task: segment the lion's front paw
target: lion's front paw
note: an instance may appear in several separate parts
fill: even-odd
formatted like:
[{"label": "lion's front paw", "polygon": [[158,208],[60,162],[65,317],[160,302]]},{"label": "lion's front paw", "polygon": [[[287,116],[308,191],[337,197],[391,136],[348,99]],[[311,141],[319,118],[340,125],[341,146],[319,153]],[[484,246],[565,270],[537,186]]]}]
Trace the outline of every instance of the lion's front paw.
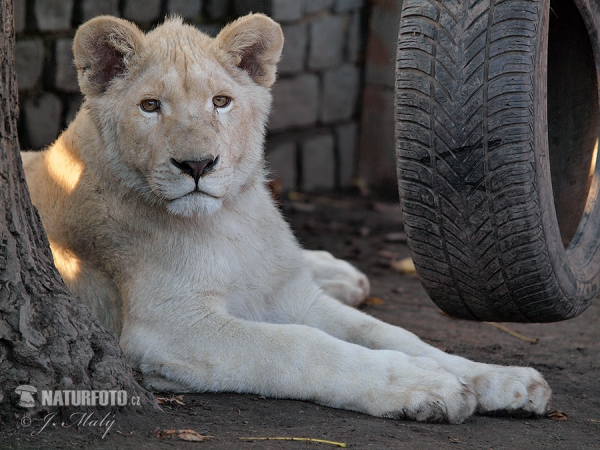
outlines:
[{"label": "lion's front paw", "polygon": [[367,276],[347,262],[336,258],[328,252],[324,251],[315,251],[305,250],[303,253],[306,260],[312,276],[317,285],[328,295],[339,300],[344,303],[353,306],[360,304],[370,294],[370,284]]},{"label": "lion's front paw", "polygon": [[544,414],[551,396],[551,389],[540,373],[533,368],[519,367],[490,366],[471,378],[471,383],[477,394],[478,402],[477,411],[481,413],[500,411],[514,412],[519,411],[540,415]]},{"label": "lion's front paw", "polygon": [[452,374],[440,369],[436,373],[432,371],[425,371],[420,379],[418,384],[413,386],[404,386],[400,401],[393,393],[386,397],[388,401],[398,400],[402,407],[390,410],[378,415],[383,417],[409,419],[424,422],[439,422],[456,424],[461,423],[475,412],[477,404],[476,394],[469,385]]},{"label": "lion's front paw", "polygon": [[[432,359],[424,357],[410,357],[406,355],[397,354],[391,356],[390,365],[382,369],[372,364],[371,383],[364,395],[359,396],[359,400],[366,401],[363,411],[376,416],[389,418],[408,419],[425,422],[461,423],[475,411],[477,404],[476,394],[466,381],[440,367],[438,363]],[[376,374],[383,373],[385,377],[377,378]]]}]

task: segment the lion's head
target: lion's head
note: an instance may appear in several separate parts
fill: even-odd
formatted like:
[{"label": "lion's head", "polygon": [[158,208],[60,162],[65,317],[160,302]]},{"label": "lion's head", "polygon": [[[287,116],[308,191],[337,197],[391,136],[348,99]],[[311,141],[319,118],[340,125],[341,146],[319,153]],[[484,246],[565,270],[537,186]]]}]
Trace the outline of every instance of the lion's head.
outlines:
[{"label": "lion's head", "polygon": [[253,13],[227,25],[214,40],[176,17],[169,20],[146,35],[133,24],[124,20],[106,16],[96,18],[79,27],[73,46],[80,87],[85,97],[85,105],[102,141],[99,154],[82,154],[87,166],[98,171],[98,175],[139,194],[149,203],[163,207],[173,214],[185,216],[214,212],[227,200],[252,180],[263,178],[262,150],[265,126],[271,103],[270,87],[275,80],[277,63],[283,46],[283,37],[280,26],[264,15]]}]

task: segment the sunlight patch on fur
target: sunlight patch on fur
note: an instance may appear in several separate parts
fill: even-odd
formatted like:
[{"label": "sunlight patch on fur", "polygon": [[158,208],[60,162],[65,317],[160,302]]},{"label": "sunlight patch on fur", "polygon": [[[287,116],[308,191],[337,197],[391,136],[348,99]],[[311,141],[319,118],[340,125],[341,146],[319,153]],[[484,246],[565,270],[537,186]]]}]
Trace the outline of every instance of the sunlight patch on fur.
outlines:
[{"label": "sunlight patch on fur", "polygon": [[83,164],[71,154],[64,144],[54,151],[47,154],[48,171],[55,182],[69,193],[73,191],[79,183],[83,170]]},{"label": "sunlight patch on fur", "polygon": [[50,244],[55,264],[65,282],[68,283],[73,280],[76,280],[81,272],[81,261],[74,255],[63,248],[51,239]]}]

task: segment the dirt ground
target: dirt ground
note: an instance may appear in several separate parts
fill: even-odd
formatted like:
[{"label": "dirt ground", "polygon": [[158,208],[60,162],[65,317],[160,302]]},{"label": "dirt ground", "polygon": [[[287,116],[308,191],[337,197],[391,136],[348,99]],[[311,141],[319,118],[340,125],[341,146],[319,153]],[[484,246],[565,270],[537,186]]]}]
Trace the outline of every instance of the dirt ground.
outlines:
[{"label": "dirt ground", "polygon": [[[273,440],[265,441],[239,439],[246,437],[290,437],[326,440],[345,444],[349,448],[440,449],[600,449],[600,300],[596,300],[584,314],[569,321],[552,324],[501,324],[524,337],[516,337],[492,324],[456,320],[442,314],[423,290],[416,275],[401,275],[390,266],[390,261],[408,257],[398,205],[347,197],[296,197],[294,201],[285,201],[282,207],[303,245],[308,248],[329,250],[336,256],[350,260],[369,275],[372,283],[372,297],[362,309],[378,318],[413,331],[426,341],[446,351],[483,362],[534,367],[543,373],[553,390],[550,416],[542,418],[496,416],[474,416],[461,425],[426,424],[397,420],[380,419],[353,412],[333,409],[305,402],[230,393],[174,396],[162,394],[164,413],[116,413],[114,427],[102,438],[107,426],[97,424],[79,427],[59,424],[42,429],[40,421],[24,428],[16,418],[14,428],[0,430],[0,448],[172,449],[177,448],[198,448],[225,449],[264,448],[273,449],[336,448],[333,443]],[[189,429],[209,438],[206,442],[191,442],[181,439],[190,436],[167,431]],[[538,340],[532,344],[527,338]]]}]

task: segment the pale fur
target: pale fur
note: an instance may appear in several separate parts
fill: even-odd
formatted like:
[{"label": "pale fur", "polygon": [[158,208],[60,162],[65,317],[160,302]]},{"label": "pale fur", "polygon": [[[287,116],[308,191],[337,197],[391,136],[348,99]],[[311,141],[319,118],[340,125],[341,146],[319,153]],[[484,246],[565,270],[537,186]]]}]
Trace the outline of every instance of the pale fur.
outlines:
[{"label": "pale fur", "polygon": [[[232,391],[308,400],[329,406],[360,411],[377,416],[460,422],[475,411],[514,410],[544,413],[551,391],[535,369],[482,364],[447,354],[420,341],[414,334],[377,320],[331,297],[328,293],[354,304],[368,294],[368,280],[354,268],[324,253],[303,253],[266,189],[262,146],[271,100],[270,90],[283,43],[280,27],[264,15],[249,15],[227,26],[215,40],[174,18],[145,35],[127,21],[108,17],[97,18],[80,27],[73,45],[80,85],[86,99],[80,112],[65,132],[45,152],[23,155],[31,196],[42,217],[59,270],[73,293],[86,302],[108,328],[116,332],[130,364],[142,371],[146,387],[177,392]],[[197,193],[194,179],[171,162],[200,160],[208,155],[220,158],[215,169],[199,179]],[[163,105],[159,113],[143,112],[138,104],[146,98],[158,98]],[[230,95],[234,103],[221,111],[211,103],[215,95]]]}]

